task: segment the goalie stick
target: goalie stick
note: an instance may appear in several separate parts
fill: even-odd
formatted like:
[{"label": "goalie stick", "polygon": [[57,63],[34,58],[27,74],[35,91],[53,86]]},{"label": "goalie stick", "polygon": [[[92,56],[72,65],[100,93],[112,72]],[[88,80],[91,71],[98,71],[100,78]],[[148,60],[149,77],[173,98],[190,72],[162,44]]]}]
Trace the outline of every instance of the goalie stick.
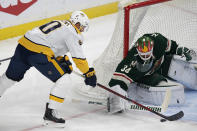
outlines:
[{"label": "goalie stick", "polygon": [[[89,100],[78,100],[80,99],[70,98],[72,99],[68,102],[76,103],[80,103],[94,105],[98,105],[107,106],[107,103],[106,102],[102,102]],[[167,107],[159,106],[155,106],[147,105],[147,107],[157,112],[165,112],[166,108]],[[129,108],[127,109],[142,111],[147,111],[145,109],[140,107],[137,105],[131,103],[130,105],[129,103]]]},{"label": "goalie stick", "polygon": [[[164,118],[159,121],[163,122],[167,120],[170,121],[180,120],[178,119],[180,119],[184,116],[184,112],[183,111],[179,111],[179,112],[170,116],[167,116],[157,112],[137,102],[133,100],[118,93],[110,89],[99,83],[97,83],[97,86],[106,90],[122,98],[135,104],[136,105],[137,105],[142,108],[148,110],[150,112],[151,112],[156,115],[161,117]],[[84,76],[77,72],[73,71],[75,74],[84,78]]]},{"label": "goalie stick", "polygon": [[[169,89],[167,89],[165,95],[163,102],[161,106],[157,106],[147,105],[145,106],[157,112],[165,112],[167,110],[171,96],[171,90]],[[66,98],[67,102],[78,103],[89,104],[94,105],[98,105],[107,106],[107,102],[100,101],[84,100],[73,98],[68,97]],[[143,108],[139,106],[132,103],[130,103],[128,107],[128,109],[140,111],[148,111]]]}]

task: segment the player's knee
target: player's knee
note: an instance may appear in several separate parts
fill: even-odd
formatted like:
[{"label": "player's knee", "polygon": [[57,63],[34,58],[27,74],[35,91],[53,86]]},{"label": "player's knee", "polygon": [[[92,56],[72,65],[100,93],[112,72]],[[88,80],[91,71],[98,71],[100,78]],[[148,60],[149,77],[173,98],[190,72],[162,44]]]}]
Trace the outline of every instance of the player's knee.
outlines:
[{"label": "player's knee", "polygon": [[14,73],[8,70],[7,72],[6,70],[6,76],[10,79],[14,81],[15,81],[19,82],[20,81],[24,78],[24,74],[22,74]]}]

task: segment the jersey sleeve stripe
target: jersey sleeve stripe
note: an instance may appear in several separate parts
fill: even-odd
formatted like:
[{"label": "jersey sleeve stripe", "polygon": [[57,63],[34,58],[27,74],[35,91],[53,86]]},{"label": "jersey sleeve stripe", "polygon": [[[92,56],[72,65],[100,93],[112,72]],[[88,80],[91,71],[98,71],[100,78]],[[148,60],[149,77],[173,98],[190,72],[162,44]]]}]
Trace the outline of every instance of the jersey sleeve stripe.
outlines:
[{"label": "jersey sleeve stripe", "polygon": [[128,84],[129,84],[133,82],[133,80],[124,74],[122,73],[117,73],[117,72],[113,74],[112,78],[115,79],[120,80]]},{"label": "jersey sleeve stripe", "polygon": [[49,99],[57,102],[62,103],[64,102],[64,98],[62,98],[55,96],[51,94],[50,95]]},{"label": "jersey sleeve stripe", "polygon": [[88,63],[86,59],[76,58],[72,57],[74,58],[72,58],[75,63],[77,67],[83,74],[87,72],[88,72],[89,68]]},{"label": "jersey sleeve stripe", "polygon": [[166,48],[165,52],[169,52],[171,49],[171,40],[168,40],[167,44],[167,48]]}]

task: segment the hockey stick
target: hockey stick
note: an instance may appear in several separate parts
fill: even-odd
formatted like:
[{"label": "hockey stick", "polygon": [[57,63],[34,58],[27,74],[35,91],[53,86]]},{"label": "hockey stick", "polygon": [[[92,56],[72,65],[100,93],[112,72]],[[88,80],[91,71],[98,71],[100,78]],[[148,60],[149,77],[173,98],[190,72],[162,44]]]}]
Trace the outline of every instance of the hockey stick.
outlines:
[{"label": "hockey stick", "polygon": [[[154,114],[159,116],[163,118],[164,119],[159,120],[162,122],[167,121],[165,120],[172,121],[178,120],[184,116],[184,115],[183,111],[181,111],[177,113],[170,116],[167,116],[157,112],[137,102],[133,100],[118,93],[106,87],[99,83],[97,83],[97,86],[106,90],[122,98],[135,104],[142,108],[147,110],[153,113]],[[75,74],[84,78],[85,77],[77,72],[73,71]]]},{"label": "hockey stick", "polygon": [[[69,102],[76,103],[81,103],[85,104],[98,105],[107,106],[107,103],[105,102],[94,101],[88,100],[81,100],[73,98],[67,98],[71,100],[69,101],[68,99]],[[147,105],[147,107],[157,112],[163,112],[163,109],[164,111],[166,107],[160,106],[155,106]],[[145,109],[138,106],[134,104],[130,104],[129,107],[129,109],[134,110],[143,111],[147,111]]]},{"label": "hockey stick", "polygon": [[[169,89],[167,89],[165,95],[163,102],[161,106],[157,106],[147,105],[145,106],[157,112],[166,112],[166,111],[168,107],[171,96],[171,90]],[[88,100],[84,100],[73,98],[67,97],[66,100],[73,103],[80,103],[87,104],[98,105],[107,106],[107,102],[96,101]],[[130,103],[128,109],[139,111],[148,111],[143,108],[139,107],[139,106],[132,103]]]},{"label": "hockey stick", "polygon": [[103,102],[95,101],[87,100],[83,100],[79,99],[81,100],[73,98],[67,98],[70,99],[70,102],[77,103],[91,104],[94,105],[101,105],[106,106],[107,104]]},{"label": "hockey stick", "polygon": [[3,62],[11,59],[13,57],[10,57],[0,60],[0,65],[2,61]]}]

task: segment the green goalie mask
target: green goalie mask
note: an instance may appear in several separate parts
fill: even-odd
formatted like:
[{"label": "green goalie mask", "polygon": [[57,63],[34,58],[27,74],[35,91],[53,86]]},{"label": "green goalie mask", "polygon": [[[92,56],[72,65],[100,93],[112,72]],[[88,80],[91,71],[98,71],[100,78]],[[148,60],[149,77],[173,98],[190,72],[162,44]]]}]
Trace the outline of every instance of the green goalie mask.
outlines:
[{"label": "green goalie mask", "polygon": [[152,57],[153,49],[154,42],[153,41],[150,37],[144,36],[143,36],[139,38],[136,43],[135,43],[138,54],[142,60],[146,61],[150,59]]}]

